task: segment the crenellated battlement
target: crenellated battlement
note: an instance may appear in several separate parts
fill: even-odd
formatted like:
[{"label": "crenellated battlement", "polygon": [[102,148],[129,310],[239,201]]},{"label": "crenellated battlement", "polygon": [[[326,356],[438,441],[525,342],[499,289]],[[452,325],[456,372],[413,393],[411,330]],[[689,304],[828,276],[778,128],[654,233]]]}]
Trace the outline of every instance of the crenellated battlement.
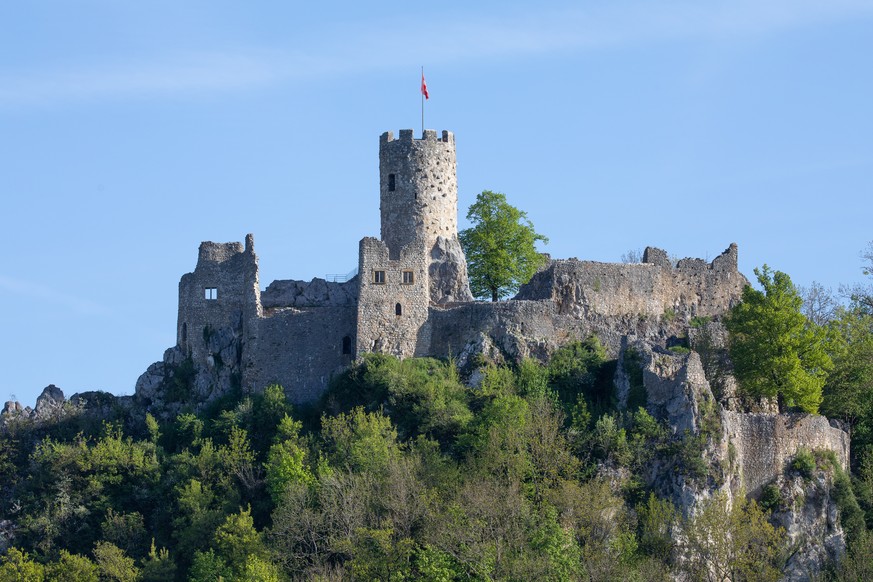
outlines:
[{"label": "crenellated battlement", "polygon": [[383,144],[394,143],[429,142],[447,143],[454,144],[454,133],[444,129],[439,136],[437,131],[432,129],[424,129],[421,139],[416,139],[412,129],[401,129],[399,132],[399,139],[395,140],[393,131],[384,132],[380,137],[380,148]]}]

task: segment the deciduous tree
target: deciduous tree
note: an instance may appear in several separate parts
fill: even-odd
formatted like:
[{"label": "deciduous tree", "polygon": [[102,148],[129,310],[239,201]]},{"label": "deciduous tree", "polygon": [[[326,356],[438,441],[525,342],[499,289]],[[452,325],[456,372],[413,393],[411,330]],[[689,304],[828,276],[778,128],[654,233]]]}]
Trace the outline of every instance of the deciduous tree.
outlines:
[{"label": "deciduous tree", "polygon": [[730,334],[729,347],[735,374],[742,387],[752,396],[779,397],[789,406],[797,406],[808,412],[816,413],[822,398],[822,388],[833,363],[826,350],[827,330],[809,321],[801,312],[802,300],[787,274],[772,270],[766,265],[754,271],[763,290],[759,291],[749,286],[744,289],[741,302],[732,309],[725,323]]},{"label": "deciduous tree", "polygon": [[467,214],[467,219],[471,221],[473,226],[460,232],[459,237],[467,259],[471,290],[474,296],[480,298],[490,298],[495,301],[516,291],[520,285],[526,283],[543,263],[544,257],[536,251],[536,242],[548,243],[548,239],[535,231],[533,225],[525,213],[509,204],[504,194],[486,190],[479,194]]}]

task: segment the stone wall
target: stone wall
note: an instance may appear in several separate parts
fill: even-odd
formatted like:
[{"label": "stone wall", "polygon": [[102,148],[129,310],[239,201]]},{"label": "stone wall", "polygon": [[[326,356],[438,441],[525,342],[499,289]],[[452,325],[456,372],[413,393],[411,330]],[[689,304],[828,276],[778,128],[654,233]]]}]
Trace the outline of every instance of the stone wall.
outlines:
[{"label": "stone wall", "polygon": [[297,403],[315,400],[327,389],[331,376],[345,369],[353,360],[357,312],[356,305],[330,305],[300,309],[292,308],[277,309],[268,316],[258,319],[257,337],[246,353],[242,384],[250,390],[259,391],[271,384],[280,384],[291,401]]},{"label": "stone wall", "polygon": [[849,435],[823,416],[801,414],[746,413],[722,411],[722,419],[724,436],[723,441],[733,448],[742,487],[750,494],[757,494],[761,488],[784,470],[800,448],[833,451],[842,467],[848,470],[850,443]]},{"label": "stone wall", "polygon": [[635,314],[647,317],[660,317],[665,315],[687,319],[696,316],[713,316],[723,314],[741,298],[743,287],[749,283],[737,269],[737,246],[733,243],[725,252],[710,263],[697,259],[683,259],[673,268],[664,251],[657,249],[646,249],[645,259],[650,262],[635,264],[603,263],[573,259],[552,261],[550,265],[536,274],[528,284],[522,286],[516,298],[532,300],[553,300],[560,313],[582,318],[597,316],[623,316]]},{"label": "stone wall", "polygon": [[[402,357],[411,357],[429,348],[418,344],[419,330],[427,319],[430,300],[429,287],[428,256],[420,238],[399,250],[397,258],[391,258],[389,248],[384,242],[369,237],[361,240],[359,251],[359,287],[356,354],[367,352],[387,353]],[[404,281],[404,273],[411,278]]]},{"label": "stone wall", "polygon": [[206,343],[211,332],[220,329],[229,329],[240,338],[250,335],[249,322],[261,314],[257,256],[254,251],[253,236],[248,234],[244,248],[239,242],[229,243],[202,242],[200,246],[197,264],[193,272],[183,275],[179,284],[179,307],[177,325],[177,344],[198,363],[205,364],[206,352]]}]

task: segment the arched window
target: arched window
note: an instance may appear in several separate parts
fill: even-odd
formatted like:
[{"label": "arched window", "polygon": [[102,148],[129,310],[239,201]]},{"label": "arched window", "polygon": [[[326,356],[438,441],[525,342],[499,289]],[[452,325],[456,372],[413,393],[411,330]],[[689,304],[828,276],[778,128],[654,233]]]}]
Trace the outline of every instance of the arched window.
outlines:
[{"label": "arched window", "polygon": [[402,314],[402,305],[399,303],[398,302],[395,306],[395,313],[397,316],[401,316]]},{"label": "arched window", "polygon": [[346,336],[342,338],[342,354],[345,355],[351,354],[351,336]]}]

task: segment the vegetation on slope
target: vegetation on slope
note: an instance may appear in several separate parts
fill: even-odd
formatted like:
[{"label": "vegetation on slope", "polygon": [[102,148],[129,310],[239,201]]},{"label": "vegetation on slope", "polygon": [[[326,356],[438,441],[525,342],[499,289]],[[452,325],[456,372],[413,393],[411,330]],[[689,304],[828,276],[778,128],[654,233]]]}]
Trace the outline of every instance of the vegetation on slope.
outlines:
[{"label": "vegetation on slope", "polygon": [[[611,367],[595,338],[560,349],[547,367],[527,360],[515,368],[484,366],[481,385],[474,389],[462,385],[452,364],[430,359],[398,360],[388,356],[368,355],[335,381],[320,406],[293,410],[277,385],[201,415],[186,413],[161,426],[150,415],[141,421],[113,419],[97,426],[80,416],[43,429],[12,425],[2,440],[4,470],[12,477],[3,487],[4,509],[18,524],[13,546],[0,563],[0,579],[217,580],[353,579],[368,580],[551,579],[558,580],[667,579],[671,571],[699,572],[705,555],[716,554],[772,580],[778,572],[782,532],[766,524],[766,516],[753,501],[729,510],[720,498],[700,517],[685,521],[670,502],[645,489],[644,470],[654,461],[684,472],[685,437],[673,437],[641,408],[632,414],[615,411],[603,375]],[[697,544],[684,562],[674,562],[677,532]],[[708,533],[714,522],[726,522],[733,538],[712,540]]]}]

